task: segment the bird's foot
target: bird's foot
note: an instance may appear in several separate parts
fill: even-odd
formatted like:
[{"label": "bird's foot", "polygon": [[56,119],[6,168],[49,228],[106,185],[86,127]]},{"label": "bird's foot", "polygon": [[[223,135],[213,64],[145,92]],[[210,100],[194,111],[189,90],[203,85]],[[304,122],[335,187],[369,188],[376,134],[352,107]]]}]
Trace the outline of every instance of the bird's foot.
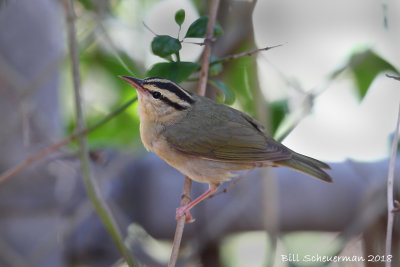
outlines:
[{"label": "bird's foot", "polygon": [[180,217],[185,216],[185,223],[193,223],[195,220],[192,216],[190,212],[190,208],[187,204],[186,206],[180,207],[176,209],[176,218],[177,222],[180,218]]}]

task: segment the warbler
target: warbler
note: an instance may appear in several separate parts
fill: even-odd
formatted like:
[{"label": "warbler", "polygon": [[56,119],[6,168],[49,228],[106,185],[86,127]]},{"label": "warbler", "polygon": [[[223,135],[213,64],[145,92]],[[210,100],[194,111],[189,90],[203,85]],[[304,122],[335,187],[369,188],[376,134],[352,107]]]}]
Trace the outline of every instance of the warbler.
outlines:
[{"label": "warbler", "polygon": [[172,81],[166,79],[155,77],[140,79],[127,76],[119,76],[135,88],[138,94],[138,112],[140,120],[140,133],[141,139],[146,149],[154,152],[172,166],[193,180],[199,182],[209,184],[209,189],[187,205],[176,209],[176,219],[186,214],[186,222],[194,221],[189,210],[217,190],[222,182],[230,180],[239,171],[259,167],[282,166],[297,170],[327,182],[332,182],[332,178],[323,169],[330,169],[329,165],[313,158],[297,153],[271,138],[264,130],[263,125],[245,113],[205,97],[191,93]]}]

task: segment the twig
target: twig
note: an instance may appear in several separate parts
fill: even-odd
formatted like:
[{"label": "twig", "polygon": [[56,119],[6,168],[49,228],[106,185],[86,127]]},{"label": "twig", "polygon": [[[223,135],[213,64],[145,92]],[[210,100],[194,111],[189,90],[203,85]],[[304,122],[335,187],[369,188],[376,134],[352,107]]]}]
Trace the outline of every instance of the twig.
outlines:
[{"label": "twig", "polygon": [[[202,66],[200,72],[200,79],[198,89],[198,94],[204,96],[205,94],[208,76],[209,65],[211,56],[211,47],[215,23],[219,5],[220,0],[213,0],[212,3],[209,19],[207,27],[205,43],[205,47],[202,58]],[[186,214],[178,219],[174,238],[172,250],[168,267],[174,267],[176,264],[178,256],[185,223]],[[190,196],[191,188],[191,179],[186,176],[185,179],[184,186],[182,194],[184,196]],[[183,197],[181,201],[181,206],[187,205],[190,201],[190,197]]]},{"label": "twig", "polygon": [[390,78],[400,81],[400,77],[398,76],[394,76],[387,74],[385,75],[389,78]]},{"label": "twig", "polygon": [[[130,267],[136,266],[132,256],[124,243],[124,240],[113,217],[106,203],[102,197],[93,179],[91,171],[86,136],[80,135],[78,138],[80,159],[81,163],[81,171],[88,197],[105,226],[122,256]],[[65,5],[67,20],[68,35],[69,47],[72,65],[73,80],[75,103],[77,127],[78,131],[82,131],[85,129],[85,125],[83,111],[83,105],[81,99],[80,77],[79,64],[79,53],[75,29],[75,21],[73,4],[73,0],[64,0]]]},{"label": "twig", "polygon": [[283,44],[279,44],[274,46],[261,48],[243,52],[228,56],[211,62],[210,65],[221,63],[232,60],[242,57],[246,56],[250,56],[252,55],[263,51],[267,51],[274,48],[278,47],[283,46]]},{"label": "twig", "polygon": [[156,36],[158,36],[158,34],[156,34],[143,20],[142,24],[143,22],[144,27]]},{"label": "twig", "polygon": [[[386,244],[385,253],[388,258],[391,254],[391,249],[392,237],[393,227],[394,215],[393,211],[395,210],[394,204],[393,193],[394,173],[395,165],[395,161],[397,153],[398,142],[399,138],[400,116],[400,104],[399,107],[397,121],[393,139],[392,144],[392,151],[391,155],[388,175],[387,188],[387,195],[388,213],[386,239]],[[385,266],[390,267],[391,265],[391,261],[386,261]]]},{"label": "twig", "polygon": [[95,130],[110,120],[123,111],[133,103],[137,101],[137,96],[115,110],[93,125],[85,129],[76,131],[75,133],[60,141],[50,146],[34,155],[33,155],[28,158],[23,162],[13,168],[6,171],[0,177],[0,184],[17,174],[23,170],[27,167],[51,153],[64,146],[68,144],[75,139],[83,135],[86,135],[91,132]]},{"label": "twig", "polygon": [[[168,267],[174,267],[176,264],[178,258],[181,241],[183,234],[184,227],[186,218],[186,214],[182,216],[178,219],[175,233],[174,238],[172,250],[169,263],[168,262]],[[184,185],[182,194],[181,205],[182,206],[186,205],[190,203],[190,196],[192,181],[189,177],[185,177]]]}]

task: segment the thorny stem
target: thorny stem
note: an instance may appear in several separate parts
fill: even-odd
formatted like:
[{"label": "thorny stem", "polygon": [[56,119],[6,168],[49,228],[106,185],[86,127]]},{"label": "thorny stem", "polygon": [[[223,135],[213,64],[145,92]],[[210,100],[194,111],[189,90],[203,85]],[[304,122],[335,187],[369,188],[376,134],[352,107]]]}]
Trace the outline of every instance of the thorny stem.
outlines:
[{"label": "thorny stem", "polygon": [[[200,73],[200,79],[198,89],[198,94],[204,96],[205,94],[208,77],[208,73],[210,60],[211,56],[211,48],[213,35],[213,31],[215,23],[219,5],[220,0],[213,0],[211,8],[210,13],[206,34],[205,47],[202,58],[202,63]],[[177,223],[173,244],[172,250],[168,267],[174,267],[176,264],[178,258],[179,250],[183,233],[186,217],[186,215],[180,217]],[[189,177],[185,177],[184,187],[183,190],[182,195],[186,196],[190,196],[191,186],[191,180]],[[181,207],[190,203],[190,199],[184,196],[181,201]]]},{"label": "thorny stem", "polygon": [[250,56],[257,53],[264,51],[267,51],[274,48],[282,46],[284,44],[280,44],[274,46],[261,48],[243,52],[232,55],[222,58],[215,60],[210,63],[210,65],[219,64],[217,63],[222,63],[242,57],[246,56]]},{"label": "thorny stem", "polygon": [[[125,245],[123,238],[113,217],[106,203],[102,197],[97,186],[94,181],[92,176],[87,143],[86,136],[81,135],[77,138],[79,145],[79,152],[81,164],[81,171],[87,193],[89,198],[97,213],[101,219],[122,256],[123,256],[129,267],[137,266],[136,265],[130,252]],[[72,65],[73,82],[76,114],[77,127],[78,131],[83,131],[85,127],[83,108],[81,97],[80,78],[78,48],[75,29],[75,21],[73,4],[73,0],[64,0],[67,19],[68,35],[69,47]]]}]

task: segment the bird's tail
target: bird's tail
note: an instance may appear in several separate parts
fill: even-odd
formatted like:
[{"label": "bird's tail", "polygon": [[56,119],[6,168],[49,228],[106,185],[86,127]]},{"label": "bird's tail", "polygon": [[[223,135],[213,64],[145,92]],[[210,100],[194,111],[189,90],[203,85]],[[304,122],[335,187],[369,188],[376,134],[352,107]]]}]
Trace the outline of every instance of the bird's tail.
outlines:
[{"label": "bird's tail", "polygon": [[293,169],[299,171],[317,178],[324,181],[329,182],[333,182],[333,179],[322,169],[330,169],[330,166],[327,164],[310,157],[292,151],[292,158],[285,160],[280,161],[276,161],[275,164]]}]

